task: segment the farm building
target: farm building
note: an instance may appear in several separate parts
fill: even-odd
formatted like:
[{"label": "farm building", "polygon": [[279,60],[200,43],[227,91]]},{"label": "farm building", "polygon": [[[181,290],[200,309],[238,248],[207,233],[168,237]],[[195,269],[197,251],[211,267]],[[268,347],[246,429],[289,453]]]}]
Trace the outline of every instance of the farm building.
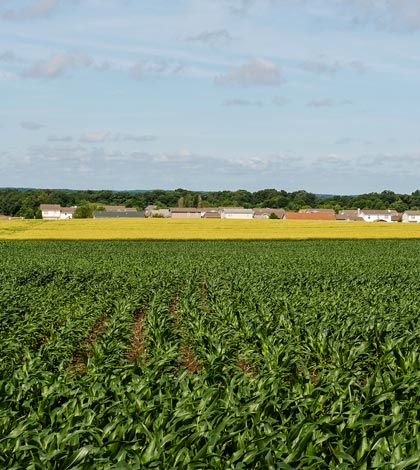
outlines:
[{"label": "farm building", "polygon": [[222,208],[221,211],[221,218],[232,219],[253,219],[254,214],[252,209],[238,208]]},{"label": "farm building", "polygon": [[276,215],[278,219],[282,219],[284,215],[285,211],[282,209],[262,208],[254,208],[253,210],[255,219],[266,219],[270,218],[271,215],[274,214]]},{"label": "farm building", "polygon": [[402,216],[402,222],[407,223],[420,223],[420,211],[405,211]]},{"label": "farm building", "polygon": [[202,210],[198,208],[170,208],[171,218],[187,218],[189,219],[194,218],[201,218],[201,214]]},{"label": "farm building", "polygon": [[116,206],[110,205],[106,205],[104,206],[103,206],[105,211],[108,212],[136,212],[138,211],[134,208],[130,208],[123,206]]},{"label": "farm building", "polygon": [[211,219],[220,219],[221,217],[221,215],[219,209],[205,209],[207,210],[202,210],[201,215],[202,218]]},{"label": "farm building", "polygon": [[171,214],[169,209],[158,209],[156,205],[148,205],[145,209],[145,217],[149,218],[151,217],[166,218],[170,218]]}]

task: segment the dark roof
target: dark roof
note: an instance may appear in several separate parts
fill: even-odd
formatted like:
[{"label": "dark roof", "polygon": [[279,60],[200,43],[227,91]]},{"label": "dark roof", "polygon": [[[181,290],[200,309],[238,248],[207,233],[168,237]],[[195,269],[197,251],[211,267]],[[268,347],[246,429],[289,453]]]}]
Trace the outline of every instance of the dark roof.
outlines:
[{"label": "dark roof", "polygon": [[171,213],[172,212],[185,213],[195,213],[200,212],[201,214],[202,209],[198,208],[170,208]]},{"label": "dark roof", "polygon": [[398,215],[398,212],[395,210],[387,209],[389,210],[363,210],[363,208],[360,212],[365,214],[368,215]]},{"label": "dark roof", "polygon": [[364,221],[364,219],[358,215],[358,211],[356,210],[341,210],[336,216],[336,220],[353,221]]},{"label": "dark roof", "polygon": [[227,213],[236,214],[253,214],[253,209],[237,208],[222,208],[223,212]]},{"label": "dark roof", "polygon": [[61,207],[61,212],[64,212],[74,214],[75,210],[76,212],[76,207]]},{"label": "dark roof", "polygon": [[143,218],[146,216],[145,215],[144,211],[127,212],[123,211],[96,211],[93,213],[93,217],[98,219],[113,218]]},{"label": "dark roof", "polygon": [[262,208],[254,208],[253,211],[254,211],[254,215],[266,215],[268,216],[274,213],[275,214],[278,216],[282,216],[285,212],[285,210],[283,209]]},{"label": "dark roof", "polygon": [[104,207],[106,212],[136,212],[136,209],[134,208],[128,208],[124,206],[119,206],[105,205]]},{"label": "dark roof", "polygon": [[216,211],[207,211],[205,212],[204,213],[204,218],[221,218],[221,216],[220,212]]},{"label": "dark roof", "polygon": [[41,210],[52,211],[59,211],[61,210],[61,206],[58,204],[41,204],[40,207]]}]

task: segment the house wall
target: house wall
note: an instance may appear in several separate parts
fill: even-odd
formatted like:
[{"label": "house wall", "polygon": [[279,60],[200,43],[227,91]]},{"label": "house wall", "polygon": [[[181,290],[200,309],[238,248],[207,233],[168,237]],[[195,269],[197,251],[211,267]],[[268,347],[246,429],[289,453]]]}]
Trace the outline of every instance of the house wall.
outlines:
[{"label": "house wall", "polygon": [[159,216],[159,217],[170,218],[171,216],[169,209],[156,209],[150,211],[148,217]]},{"label": "house wall", "polygon": [[409,215],[404,213],[402,217],[402,222],[407,223],[420,223],[420,215]]},{"label": "house wall", "polygon": [[54,210],[43,210],[42,213],[42,218],[48,220],[59,220],[60,218],[60,211]]},{"label": "house wall", "polygon": [[224,213],[222,217],[228,219],[253,219],[253,215],[252,213],[248,214],[242,214],[228,213]]},{"label": "house wall", "polygon": [[61,220],[68,219],[72,219],[73,217],[73,213],[61,212],[60,214],[60,218]]},{"label": "house wall", "polygon": [[185,218],[190,219],[195,218],[193,219],[201,218],[201,213],[199,212],[174,212],[176,213],[171,213],[171,217],[174,218],[180,219],[181,218]]},{"label": "house wall", "polygon": [[388,222],[392,222],[391,218],[391,214],[383,214],[385,215],[377,214],[364,214],[362,211],[360,214],[364,221],[369,222],[374,222],[379,220]]}]

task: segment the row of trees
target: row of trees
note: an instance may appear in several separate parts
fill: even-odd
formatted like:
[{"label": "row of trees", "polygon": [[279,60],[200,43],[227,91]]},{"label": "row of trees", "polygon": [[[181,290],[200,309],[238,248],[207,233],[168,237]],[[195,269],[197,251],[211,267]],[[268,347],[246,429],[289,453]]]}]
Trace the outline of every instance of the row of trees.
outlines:
[{"label": "row of trees", "polygon": [[64,207],[79,206],[78,215],[82,217],[89,217],[93,209],[102,205],[121,205],[143,209],[148,205],[156,205],[160,208],[173,207],[207,207],[230,206],[283,208],[287,210],[297,210],[307,207],[332,208],[338,211],[344,209],[394,209],[400,212],[410,209],[415,210],[420,210],[420,189],[410,194],[397,194],[389,190],[378,193],[373,193],[351,196],[322,196],[307,192],[303,190],[292,192],[282,190],[268,189],[252,192],[244,190],[208,192],[197,192],[181,189],[167,191],[163,190],[155,190],[139,192],[122,192],[85,190],[81,191],[38,189],[0,189],[0,214],[30,218],[40,217],[39,204],[59,204]]}]

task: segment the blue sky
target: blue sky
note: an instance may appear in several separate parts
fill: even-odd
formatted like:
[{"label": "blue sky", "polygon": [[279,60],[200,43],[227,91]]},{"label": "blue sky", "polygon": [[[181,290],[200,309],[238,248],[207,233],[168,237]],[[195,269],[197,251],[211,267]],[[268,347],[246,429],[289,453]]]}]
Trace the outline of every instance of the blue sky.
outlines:
[{"label": "blue sky", "polygon": [[152,0],[0,0],[0,186],[94,189],[172,189],[180,187],[196,190],[246,189],[253,190],[272,187],[291,191],[301,189],[319,193],[353,194],[388,189],[406,194],[420,188],[419,80],[420,76],[420,0]]}]

